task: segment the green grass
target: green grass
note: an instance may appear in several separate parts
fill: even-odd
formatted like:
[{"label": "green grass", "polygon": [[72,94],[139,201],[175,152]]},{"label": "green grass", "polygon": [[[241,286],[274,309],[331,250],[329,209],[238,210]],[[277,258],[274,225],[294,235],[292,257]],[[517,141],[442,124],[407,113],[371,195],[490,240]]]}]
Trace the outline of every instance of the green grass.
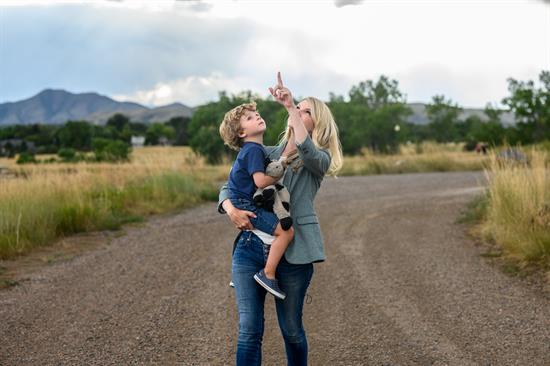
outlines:
[{"label": "green grass", "polygon": [[487,212],[487,207],[489,203],[489,196],[485,193],[477,196],[469,202],[467,204],[465,210],[461,214],[457,220],[457,223],[463,223],[470,224],[479,223],[486,216]]},{"label": "green grass", "polygon": [[91,189],[78,192],[52,191],[47,194],[38,194],[0,202],[0,258],[5,259],[26,253],[34,247],[48,244],[60,237],[81,232],[101,230],[117,230],[124,224],[143,221],[145,216],[191,207],[207,200],[217,199],[218,190],[215,185],[181,173],[165,173],[134,181],[122,187],[106,184],[95,186]]}]

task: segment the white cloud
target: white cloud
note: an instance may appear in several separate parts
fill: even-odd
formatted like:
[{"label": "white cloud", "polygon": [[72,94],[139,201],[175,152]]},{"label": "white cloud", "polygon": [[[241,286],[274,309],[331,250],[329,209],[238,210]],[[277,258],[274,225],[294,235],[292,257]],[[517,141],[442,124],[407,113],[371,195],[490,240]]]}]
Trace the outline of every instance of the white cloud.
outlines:
[{"label": "white cloud", "polygon": [[232,95],[244,90],[243,86],[253,84],[250,80],[245,77],[241,77],[231,78],[219,72],[214,72],[205,76],[191,76],[167,82],[157,83],[152,89],[144,90],[140,90],[130,94],[121,94],[113,95],[113,98],[120,101],[133,101],[150,106],[160,106],[176,102],[182,103],[188,106],[195,106],[211,101],[217,100],[219,91],[225,91]]},{"label": "white cloud", "polygon": [[[550,8],[543,1],[526,0],[462,2],[449,0],[397,1],[366,1],[355,7],[361,1],[349,0],[302,1],[278,3],[258,0],[180,1],[72,1],[69,7],[66,1],[7,1],[0,4],[19,4],[16,10],[2,8],[0,21],[5,28],[0,65],[3,86],[0,92],[0,102],[29,96],[44,88],[53,86],[76,90],[91,90],[151,105],[160,105],[178,101],[192,106],[217,98],[218,90],[236,91],[251,90],[264,95],[279,69],[297,96],[313,95],[326,98],[329,92],[346,95],[351,86],[366,79],[376,79],[382,74],[397,79],[410,101],[429,101],[434,94],[444,94],[462,105],[482,106],[489,101],[499,101],[507,91],[506,77],[536,79],[541,69],[550,69]],[[28,49],[41,57],[30,57]]]}]

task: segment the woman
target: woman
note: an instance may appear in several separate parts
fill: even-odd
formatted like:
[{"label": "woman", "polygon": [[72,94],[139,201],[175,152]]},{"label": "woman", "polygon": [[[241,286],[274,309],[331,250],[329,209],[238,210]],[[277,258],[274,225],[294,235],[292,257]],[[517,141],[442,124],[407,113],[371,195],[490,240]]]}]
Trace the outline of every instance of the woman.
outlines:
[{"label": "woman", "polygon": [[[294,221],[295,238],[286,251],[277,268],[277,276],[280,288],[286,293],[286,300],[276,300],[276,309],[280,328],[284,338],[288,365],[307,365],[308,344],[302,322],[302,311],[305,296],[313,274],[313,263],[325,261],[322,236],[313,203],[316,194],[325,175],[335,175],[342,165],[342,155],[337,126],[329,109],[322,101],[314,98],[306,98],[296,106],[290,92],[284,85],[278,72],[276,86],[269,89],[274,98],[287,109],[289,116],[287,129],[279,145],[274,147],[266,147],[267,156],[274,161],[282,155],[287,156],[298,154],[298,158],[288,167],[282,183],[288,188],[291,198],[291,214]],[[237,365],[261,365],[261,347],[264,325],[264,312],[265,290],[257,284],[253,277],[265,264],[266,253],[264,244],[257,236],[248,231],[242,231],[237,238],[232,265],[232,277],[236,292],[239,315],[239,333],[237,351]],[[226,213],[239,230],[253,230],[248,218],[255,214],[247,211],[236,209],[227,198],[227,190],[225,186],[220,191],[218,209],[220,213]]]}]

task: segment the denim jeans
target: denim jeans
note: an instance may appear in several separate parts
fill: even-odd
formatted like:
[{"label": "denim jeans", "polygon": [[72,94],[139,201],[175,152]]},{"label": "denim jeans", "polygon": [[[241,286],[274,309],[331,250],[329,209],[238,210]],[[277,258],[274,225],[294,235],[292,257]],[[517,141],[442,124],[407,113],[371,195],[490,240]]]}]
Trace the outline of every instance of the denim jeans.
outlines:
[{"label": "denim jeans", "polygon": [[260,208],[255,205],[254,202],[246,199],[238,198],[231,199],[231,201],[234,206],[239,209],[254,212],[257,216],[254,218],[249,218],[250,221],[254,228],[264,232],[270,235],[273,235],[278,224],[279,224],[279,220],[275,214],[271,211],[268,211],[263,208]]},{"label": "denim jeans", "polygon": [[[238,237],[232,263],[232,279],[235,285],[236,294],[239,317],[239,332],[237,350],[237,366],[245,366],[261,365],[261,350],[264,328],[264,305],[266,292],[253,278],[254,274],[265,266],[266,254],[263,243],[257,236],[250,232],[241,232]],[[305,295],[313,274],[313,264],[289,264],[283,256],[278,266],[276,274],[280,287],[286,294],[285,300],[276,300],[276,310],[280,329],[284,339],[288,365],[294,366],[307,365],[308,344],[302,321],[302,313]]]}]

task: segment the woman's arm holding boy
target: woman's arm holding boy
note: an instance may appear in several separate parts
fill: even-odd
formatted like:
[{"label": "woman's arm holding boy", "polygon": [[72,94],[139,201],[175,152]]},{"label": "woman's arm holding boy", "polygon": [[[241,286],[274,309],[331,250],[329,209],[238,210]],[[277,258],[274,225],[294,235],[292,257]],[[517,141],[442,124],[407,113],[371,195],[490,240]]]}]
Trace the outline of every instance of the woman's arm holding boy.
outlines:
[{"label": "woman's arm holding boy", "polygon": [[227,187],[227,183],[225,183],[220,189],[218,205],[218,212],[222,214],[227,214],[237,229],[242,230],[250,230],[255,229],[251,223],[249,219],[257,216],[253,212],[239,209],[234,206],[229,199],[229,193]]}]

